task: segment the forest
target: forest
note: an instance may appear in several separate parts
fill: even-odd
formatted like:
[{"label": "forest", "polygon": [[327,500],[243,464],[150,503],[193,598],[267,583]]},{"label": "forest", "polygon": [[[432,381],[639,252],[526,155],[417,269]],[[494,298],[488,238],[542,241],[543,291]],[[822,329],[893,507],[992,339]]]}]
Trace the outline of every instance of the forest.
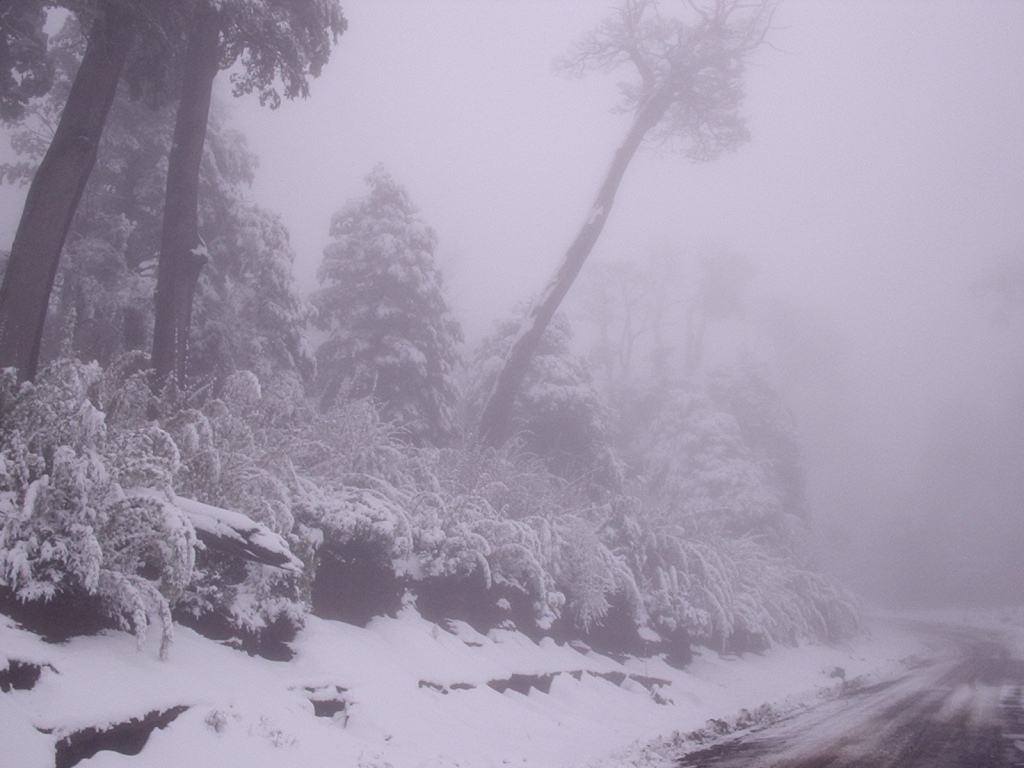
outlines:
[{"label": "forest", "polygon": [[[363,625],[412,603],[425,619],[466,621],[481,632],[499,626],[621,653],[662,653],[684,665],[697,644],[730,653],[853,635],[860,625],[855,601],[816,567],[798,430],[768,366],[750,358],[708,363],[703,352],[708,329],[739,311],[744,265],[729,255],[707,256],[686,296],[684,342],[657,338],[658,296],[606,301],[596,316],[597,352],[583,355],[560,303],[599,235],[631,157],[644,140],[666,142],[698,163],[710,161],[749,139],[739,112],[745,58],[764,41],[771,9],[723,1],[681,22],[661,15],[655,3],[631,0],[564,59],[568,69],[635,67],[636,80],[623,86],[621,110],[636,117],[556,280],[469,348],[435,257],[439,238],[401,182],[379,163],[366,175],[364,191],[334,213],[312,294],[297,288],[289,233],[277,214],[251,201],[259,160],[210,88],[219,70],[229,70],[235,93],[254,93],[271,108],[307,92],[348,24],[334,0],[277,0],[164,3],[103,1],[68,3],[55,32],[46,11],[66,4],[16,0],[2,8],[0,99],[15,158],[0,167],[4,184],[31,185],[0,295],[0,594],[0,611],[45,634],[77,634],[117,626],[144,640],[150,623],[162,627],[161,655],[170,654],[175,623],[269,659],[286,659],[307,614]],[[607,290],[626,285],[612,274]]]}]

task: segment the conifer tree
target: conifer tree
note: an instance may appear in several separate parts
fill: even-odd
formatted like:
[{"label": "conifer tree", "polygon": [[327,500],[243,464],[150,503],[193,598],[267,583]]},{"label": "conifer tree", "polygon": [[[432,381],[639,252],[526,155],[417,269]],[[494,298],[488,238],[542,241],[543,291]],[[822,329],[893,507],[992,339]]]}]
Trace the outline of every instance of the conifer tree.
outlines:
[{"label": "conifer tree", "polygon": [[318,313],[317,324],[330,334],[317,351],[322,409],[329,409],[342,391],[351,397],[373,396],[381,406],[383,416],[402,425],[414,438],[441,441],[453,432],[456,391],[453,378],[461,332],[443,292],[441,275],[433,261],[437,239],[434,230],[424,223],[406,191],[379,165],[367,177],[368,195],[352,202],[334,215],[330,230],[333,241],[326,247],[318,275],[322,287],[312,298]]}]

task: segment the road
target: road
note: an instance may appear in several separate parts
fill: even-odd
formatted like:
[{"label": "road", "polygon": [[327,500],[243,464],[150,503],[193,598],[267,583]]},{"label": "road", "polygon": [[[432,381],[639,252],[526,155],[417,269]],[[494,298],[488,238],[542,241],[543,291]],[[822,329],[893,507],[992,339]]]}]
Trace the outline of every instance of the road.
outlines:
[{"label": "road", "polygon": [[929,634],[937,655],[901,677],[845,692],[842,696],[740,737],[681,755],[675,764],[680,768],[997,768],[1024,765],[1024,709],[1021,702],[1024,685],[1024,661],[1015,658],[994,634],[980,629],[920,626],[916,629]]}]

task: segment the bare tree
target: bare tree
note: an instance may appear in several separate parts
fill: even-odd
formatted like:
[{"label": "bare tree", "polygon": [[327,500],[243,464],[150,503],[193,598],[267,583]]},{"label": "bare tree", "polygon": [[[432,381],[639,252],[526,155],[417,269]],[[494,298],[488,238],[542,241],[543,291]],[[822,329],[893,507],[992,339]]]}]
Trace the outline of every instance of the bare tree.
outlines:
[{"label": "bare tree", "polygon": [[595,327],[598,337],[590,356],[591,361],[602,374],[605,386],[613,390],[631,378],[638,348],[646,336],[658,335],[654,324],[661,320],[662,286],[656,279],[650,260],[643,261],[622,259],[594,263],[584,286],[586,297],[581,303],[584,315]]},{"label": "bare tree", "polygon": [[597,240],[610,214],[616,191],[634,154],[645,139],[667,143],[694,161],[710,161],[726,150],[734,150],[750,138],[739,109],[744,94],[742,78],[748,55],[762,43],[769,28],[774,5],[772,1],[718,0],[708,8],[689,2],[690,19],[663,16],[655,0],[627,0],[617,13],[584,39],[561,65],[575,75],[594,70],[609,72],[626,63],[635,69],[635,80],[623,85],[620,111],[633,113],[632,123],[613,160],[580,231],[566,253],[561,266],[527,314],[496,381],[480,421],[479,433],[486,445],[498,446],[508,438],[510,412],[531,358],[551,318],[574,281]]}]

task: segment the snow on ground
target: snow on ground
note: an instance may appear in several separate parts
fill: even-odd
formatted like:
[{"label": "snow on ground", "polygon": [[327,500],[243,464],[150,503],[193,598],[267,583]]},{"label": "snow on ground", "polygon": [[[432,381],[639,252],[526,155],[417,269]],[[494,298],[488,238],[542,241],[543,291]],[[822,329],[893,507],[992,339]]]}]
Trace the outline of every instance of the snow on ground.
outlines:
[{"label": "snow on ground", "polygon": [[[424,620],[409,607],[396,618],[377,618],[366,629],[311,617],[295,643],[296,657],[288,663],[252,658],[178,626],[169,661],[157,659],[158,637],[137,653],[133,636],[121,633],[79,638],[62,645],[48,645],[0,615],[0,670],[5,658],[46,665],[35,688],[0,693],[0,736],[4,765],[16,768],[52,767],[56,741],[79,729],[106,726],[183,704],[190,708],[163,729],[154,731],[140,754],[133,757],[106,750],[79,764],[90,768],[179,766],[186,760],[190,767],[355,766],[362,768],[476,766],[559,766],[616,765],[641,762],[642,745],[658,737],[701,728],[709,718],[734,718],[740,710],[770,703],[777,710],[787,710],[842,685],[834,670],[841,666],[847,678],[896,674],[903,659],[926,652],[916,637],[892,623],[877,623],[869,633],[842,647],[807,645],[729,659],[705,648],[683,672],[656,658],[619,661],[543,639],[538,645],[517,632],[494,630],[486,637],[458,623],[449,631]],[[487,682],[511,680],[513,675],[535,675],[540,690],[498,692]],[[313,700],[344,699],[347,709],[330,717],[315,715]]]}]

